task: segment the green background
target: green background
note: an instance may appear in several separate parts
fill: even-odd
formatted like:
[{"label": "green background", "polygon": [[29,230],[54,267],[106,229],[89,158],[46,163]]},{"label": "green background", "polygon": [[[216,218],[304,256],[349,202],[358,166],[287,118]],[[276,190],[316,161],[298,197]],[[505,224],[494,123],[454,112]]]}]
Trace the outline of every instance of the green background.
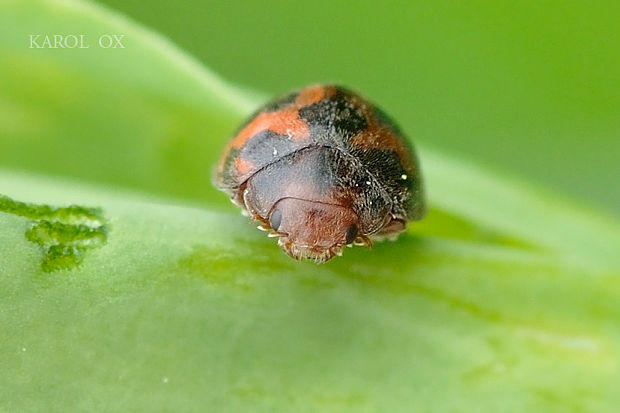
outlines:
[{"label": "green background", "polygon": [[244,2],[103,0],[108,5],[161,32],[230,81],[273,94],[314,82],[340,82],[357,89],[381,104],[401,122],[413,140],[511,171],[590,203],[620,212],[620,193],[617,189],[620,143],[620,1],[468,1],[354,2],[315,1],[301,3],[284,0],[266,2]]},{"label": "green background", "polygon": [[[535,38],[542,35],[531,19],[564,28],[543,42],[523,43],[538,71],[514,64],[518,51],[498,53],[524,34],[507,30],[520,13],[505,11],[499,14],[450,9],[414,13],[421,26],[405,22],[402,5],[376,25],[359,17],[364,8],[357,3],[356,27],[390,28],[390,16],[404,34],[418,26],[414,54],[401,53],[406,41],[374,37],[351,30],[340,14],[291,12],[305,18],[273,20],[278,7],[257,11],[243,9],[248,21],[188,7],[186,19],[178,18],[179,5],[156,9],[194,44],[220,48],[213,63],[199,51],[204,67],[150,31],[92,3],[69,0],[1,0],[0,17],[0,192],[19,201],[63,207],[70,203],[101,208],[106,223],[107,245],[87,251],[81,265],[50,273],[42,271],[45,247],[59,240],[55,233],[39,246],[25,236],[37,221],[23,210],[0,204],[0,396],[0,411],[204,411],[405,411],[616,412],[619,402],[620,318],[620,223],[617,218],[528,184],[527,174],[561,187],[545,169],[572,165],[567,154],[580,157],[571,173],[557,174],[579,199],[591,202],[595,188],[607,198],[594,202],[615,209],[613,126],[613,44],[592,41],[613,39],[611,10],[588,15],[584,5],[572,21],[590,25],[590,31],[573,32],[560,8],[520,17]],[[370,251],[356,247],[324,265],[293,261],[257,230],[209,182],[208,175],[231,130],[259,103],[234,89],[241,83],[261,94],[323,79],[346,82],[378,101],[398,117],[417,144],[428,192],[429,214],[394,243],[379,243]],[[29,33],[85,33],[92,42],[102,33],[126,34],[126,50],[28,49]],[[390,66],[386,59],[366,59],[385,67],[364,71],[354,41],[361,36],[379,54],[394,48],[393,59],[416,55],[417,64]],[[332,20],[344,51],[331,60],[315,57],[334,45],[325,37]],[[474,30],[506,31],[503,39],[455,29],[468,17]],[[505,176],[499,153],[529,160],[512,166],[515,177]],[[564,143],[559,124],[575,138],[597,136],[580,147]],[[240,56],[250,56],[283,70],[256,69]],[[306,25],[321,42],[299,30],[298,41],[292,34],[293,25]],[[291,69],[292,49],[307,59]],[[208,70],[210,65],[232,82],[224,84]],[[213,36],[194,29],[191,22],[214,29]],[[136,19],[148,18],[153,6],[145,4]],[[578,51],[594,55],[567,65]],[[564,60],[548,63],[559,50],[567,51]],[[261,36],[276,37],[267,47],[258,45]],[[253,45],[252,53],[225,42]],[[59,222],[73,228],[79,216]],[[404,101],[405,86],[418,90]],[[268,55],[270,49],[282,53],[279,61]],[[437,37],[419,37],[422,27]],[[386,79],[400,86],[386,88]],[[469,151],[465,157],[448,154]]]}]

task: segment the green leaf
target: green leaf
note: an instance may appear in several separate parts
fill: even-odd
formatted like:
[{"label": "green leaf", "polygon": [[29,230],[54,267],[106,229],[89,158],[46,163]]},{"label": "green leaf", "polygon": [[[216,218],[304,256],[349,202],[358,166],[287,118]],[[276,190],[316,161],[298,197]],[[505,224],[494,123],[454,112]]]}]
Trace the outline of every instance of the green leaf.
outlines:
[{"label": "green leaf", "polygon": [[[491,411],[613,411],[620,401],[617,391],[620,338],[618,326],[620,226],[616,219],[557,197],[511,177],[446,157],[426,147],[420,152],[431,208],[428,217],[396,242],[377,244],[371,252],[357,247],[324,265],[293,261],[251,225],[209,183],[210,170],[231,131],[258,100],[245,98],[157,35],[89,2],[11,1],[0,4],[0,70],[0,136],[0,192],[17,201],[57,207],[80,205],[99,209],[107,224],[105,245],[86,250],[78,267],[45,273],[40,266],[47,250],[26,238],[36,217],[5,206],[0,213],[0,367],[0,410],[112,410]],[[94,43],[101,33],[124,33],[126,49],[27,49],[29,33],[83,33]]]}]

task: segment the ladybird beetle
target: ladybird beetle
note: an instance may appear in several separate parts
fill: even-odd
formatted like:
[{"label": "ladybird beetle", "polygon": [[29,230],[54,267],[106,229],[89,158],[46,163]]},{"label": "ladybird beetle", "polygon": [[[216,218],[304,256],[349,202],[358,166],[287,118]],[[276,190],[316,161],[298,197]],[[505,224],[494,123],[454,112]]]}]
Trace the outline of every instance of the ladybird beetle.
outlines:
[{"label": "ladybird beetle", "polygon": [[327,85],[314,85],[282,96],[266,104],[241,125],[225,149],[214,173],[214,184],[260,224],[258,228],[269,231],[269,236],[278,237],[278,243],[290,257],[300,260],[306,258],[323,263],[341,252],[345,245],[371,245],[371,239],[395,238],[405,230],[407,221],[420,219],[425,213],[425,204],[419,164],[412,149],[397,126],[379,109],[360,96],[342,87]]}]

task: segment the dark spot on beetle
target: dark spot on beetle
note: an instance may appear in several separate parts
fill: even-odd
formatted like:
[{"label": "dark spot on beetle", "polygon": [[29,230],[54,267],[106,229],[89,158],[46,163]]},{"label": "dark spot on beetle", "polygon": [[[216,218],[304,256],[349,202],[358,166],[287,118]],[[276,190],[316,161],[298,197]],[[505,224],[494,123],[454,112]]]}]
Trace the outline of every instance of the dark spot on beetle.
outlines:
[{"label": "dark spot on beetle", "polygon": [[335,133],[345,139],[345,140],[366,129],[368,125],[367,121],[361,109],[346,91],[339,89],[336,94],[299,110],[299,117],[307,122],[313,131],[321,130],[325,131],[329,134]]},{"label": "dark spot on beetle", "polygon": [[235,171],[234,165],[234,161],[239,155],[240,150],[236,148],[232,147],[228,151],[223,161],[220,169],[221,173],[221,184],[226,187],[233,188],[238,187],[238,183],[235,175],[231,174]]},{"label": "dark spot on beetle", "polygon": [[277,231],[281,224],[282,217],[282,213],[279,209],[275,209],[271,214],[269,218],[269,223],[272,228],[276,231]]},{"label": "dark spot on beetle", "polygon": [[[405,170],[398,156],[394,151],[374,148],[367,148],[359,149],[355,148],[350,152],[355,156],[364,164],[367,170],[386,188],[397,189],[410,188],[415,182],[415,176],[411,176],[411,172]],[[400,178],[404,175],[408,177],[404,180]]]},{"label": "dark spot on beetle", "polygon": [[[331,148],[325,147],[309,147],[295,151],[291,151],[291,153],[279,159],[278,163],[268,168],[273,171],[267,179],[271,181],[271,185],[277,185],[280,187],[286,187],[292,176],[301,188],[307,188],[319,195],[324,195],[332,191],[336,182],[337,172],[335,168],[342,164],[341,156],[339,152]],[[269,182],[264,182],[265,186],[269,185]]]},{"label": "dark spot on beetle", "polygon": [[309,171],[313,185],[313,188],[319,193],[326,193],[331,191],[334,189],[335,179],[336,175],[334,169],[339,162],[339,153],[331,148],[319,147],[314,152],[315,160],[314,165],[315,167]]},{"label": "dark spot on beetle", "polygon": [[[392,201],[395,208],[394,213],[404,217],[408,216],[415,207],[412,195],[417,193],[420,189],[419,177],[411,171],[407,171],[403,166],[397,153],[391,150],[387,150],[370,148],[353,148],[351,153],[364,164],[366,168],[380,183],[385,190]],[[401,179],[404,175],[407,179]]]},{"label": "dark spot on beetle", "polygon": [[358,228],[357,226],[353,224],[354,225],[349,226],[346,232],[346,244],[351,244],[356,238],[358,234]]},{"label": "dark spot on beetle", "polygon": [[295,142],[289,139],[287,135],[279,134],[269,130],[263,130],[246,141],[246,142],[240,150],[238,156],[256,165],[267,165],[274,161],[295,151],[298,147]]},{"label": "dark spot on beetle", "polygon": [[360,229],[364,234],[376,230],[383,224],[386,215],[390,210],[392,201],[385,189],[372,175],[366,166],[354,157],[341,155],[338,161],[334,163],[334,173],[335,186],[338,187],[341,198],[339,204],[351,207],[359,217],[360,221]]}]

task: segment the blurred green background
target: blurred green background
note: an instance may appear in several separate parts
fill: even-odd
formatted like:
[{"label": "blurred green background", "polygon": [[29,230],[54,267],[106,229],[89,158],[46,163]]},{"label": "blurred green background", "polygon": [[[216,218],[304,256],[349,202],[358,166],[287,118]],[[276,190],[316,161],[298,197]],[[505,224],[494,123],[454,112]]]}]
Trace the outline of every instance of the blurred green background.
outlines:
[{"label": "blurred green background", "polygon": [[349,85],[377,101],[401,122],[413,140],[522,175],[587,202],[620,213],[619,169],[620,145],[620,7],[619,1],[472,1],[354,2],[317,1],[300,3],[281,0],[261,4],[252,2],[102,0],[106,4],[163,33],[230,81],[273,94],[314,82],[336,82]]},{"label": "blurred green background", "polygon": [[[0,0],[0,190],[16,199],[39,204],[101,206],[109,223],[108,245],[89,252],[79,268],[46,274],[40,268],[46,246],[62,238],[75,243],[77,216],[66,222],[72,235],[51,234],[42,249],[24,236],[36,222],[14,215],[22,211],[5,206],[0,219],[0,327],[9,333],[0,338],[0,411],[195,410],[207,405],[216,410],[398,411],[410,407],[421,411],[616,412],[619,404],[620,292],[618,281],[620,223],[524,184],[443,154],[453,152],[533,180],[617,213],[620,209],[616,191],[618,114],[617,5],[543,4],[470,3],[466,6],[355,4],[355,10],[331,10],[332,4],[251,6],[143,2],[110,4],[156,30],[152,33],[79,0]],[[207,179],[230,130],[253,105],[210,77],[208,66],[232,82],[269,94],[317,81],[338,81],[360,90],[394,114],[416,142],[425,144],[421,153],[431,209],[427,217],[396,243],[378,244],[372,252],[357,248],[323,266],[294,262],[243,219]],[[31,33],[84,33],[92,40],[102,33],[126,33],[126,50],[48,50],[27,48]],[[161,30],[207,65],[203,68],[156,37]]]}]

